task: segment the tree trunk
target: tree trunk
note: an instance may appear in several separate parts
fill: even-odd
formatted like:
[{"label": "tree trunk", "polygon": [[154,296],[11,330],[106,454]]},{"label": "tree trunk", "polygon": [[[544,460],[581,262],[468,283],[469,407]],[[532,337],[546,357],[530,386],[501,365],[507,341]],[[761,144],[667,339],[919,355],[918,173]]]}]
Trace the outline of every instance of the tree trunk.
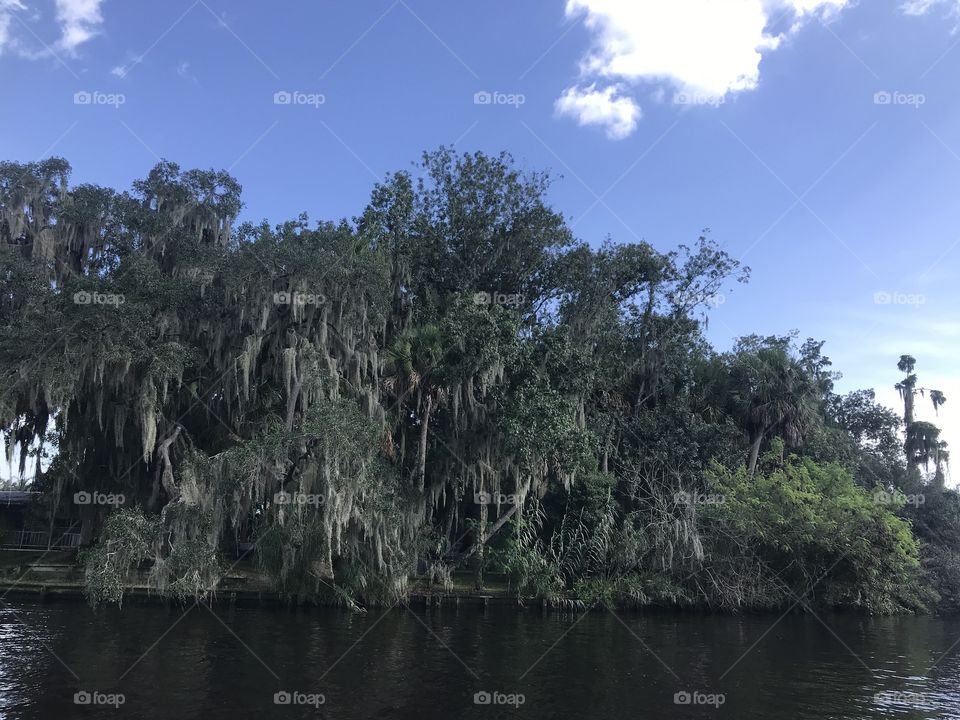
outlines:
[{"label": "tree trunk", "polygon": [[513,505],[509,510],[496,520],[489,530],[482,534],[478,542],[454,561],[455,565],[468,559],[473,555],[495,535],[518,510],[519,505]]},{"label": "tree trunk", "polygon": [[180,433],[182,428],[178,425],[170,436],[160,443],[156,452],[157,456],[161,463],[161,483],[168,496],[169,501],[174,501],[180,496],[180,490],[175,483],[170,456],[170,448],[177,439]]},{"label": "tree trunk", "polygon": [[945,488],[945,475],[943,471],[942,461],[939,458],[936,463],[936,472],[932,483],[933,489],[937,492],[942,493]]},{"label": "tree trunk", "polygon": [[82,547],[87,547],[92,544],[97,524],[97,516],[93,505],[81,505],[79,509],[79,513],[81,520],[79,544]]},{"label": "tree trunk", "polygon": [[287,402],[285,425],[287,432],[291,432],[294,426],[296,405],[302,389],[302,380],[298,377],[294,382],[289,396]]},{"label": "tree trunk", "polygon": [[486,503],[480,504],[480,513],[479,534],[478,541],[475,546],[477,557],[475,580],[475,590],[479,591],[483,590],[484,585],[483,574],[483,567],[485,560],[485,542],[487,535],[486,528],[488,512],[488,507]]},{"label": "tree trunk", "polygon": [[759,454],[759,452],[763,437],[763,433],[759,433],[751,441],[749,458],[748,463],[748,476],[752,478],[755,472]]},{"label": "tree trunk", "polygon": [[428,392],[425,398],[421,421],[419,444],[417,479],[419,489],[423,491],[425,479],[425,470],[429,422],[432,409],[432,395]]}]

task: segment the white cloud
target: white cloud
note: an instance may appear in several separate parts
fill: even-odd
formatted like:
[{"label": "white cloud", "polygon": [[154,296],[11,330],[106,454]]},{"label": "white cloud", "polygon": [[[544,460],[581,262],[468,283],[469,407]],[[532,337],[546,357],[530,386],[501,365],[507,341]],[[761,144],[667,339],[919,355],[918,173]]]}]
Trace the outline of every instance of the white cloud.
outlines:
[{"label": "white cloud", "polygon": [[28,6],[23,0],[0,0],[0,54],[5,50],[11,50],[28,59],[37,59],[48,57],[57,51],[74,55],[78,47],[97,35],[103,22],[101,7],[104,0],[55,0],[55,16],[60,32],[60,38],[51,44],[53,48],[32,41],[33,36],[43,36],[42,32],[15,33],[14,13],[21,12],[29,15],[22,20],[34,24],[41,19],[43,13],[36,6],[40,3],[32,3]]},{"label": "white cloud", "polygon": [[177,66],[176,71],[179,77],[186,79],[196,86],[200,85],[199,79],[191,71],[191,64],[187,61],[181,61]]},{"label": "white cloud", "polygon": [[956,0],[907,0],[901,6],[902,12],[907,15],[924,15],[935,6],[947,4],[957,6]]},{"label": "white cloud", "polygon": [[[736,0],[732,2],[704,0],[567,0],[567,16],[583,16],[585,25],[593,36],[593,47],[580,62],[581,79],[577,86],[569,87],[558,101],[558,107],[585,107],[602,119],[593,122],[606,125],[610,137],[623,137],[634,129],[641,110],[636,102],[624,93],[625,86],[644,84],[669,87],[684,94],[715,98],[756,88],[760,78],[760,63],[765,53],[775,50],[787,36],[796,31],[811,17],[829,18],[851,4],[854,0]],[[774,33],[770,27],[788,19],[792,20],[788,30]],[[622,114],[628,106],[632,108],[632,126],[623,120]],[[611,108],[614,96],[619,103],[617,112]],[[604,96],[610,101],[604,106],[600,101]],[[585,95],[590,102],[581,102]]]},{"label": "white cloud", "polygon": [[936,7],[946,6],[946,9],[949,14],[960,15],[960,0],[905,0],[900,9],[905,15],[918,16],[924,15]]},{"label": "white cloud", "polygon": [[775,6],[778,4],[783,8],[787,10],[791,10],[799,15],[805,15],[818,13],[829,16],[853,3],[849,0],[788,0],[785,2],[775,3],[769,3]]},{"label": "white cloud", "polygon": [[567,89],[555,104],[558,114],[574,117],[580,125],[599,125],[605,128],[607,135],[610,139],[623,139],[634,131],[638,121],[642,114],[640,108],[633,99],[619,95],[618,87],[610,86],[602,90],[596,90],[594,85],[584,88],[571,87]]},{"label": "white cloud", "polygon": [[143,55],[128,53],[126,60],[121,64],[115,66],[110,70],[110,74],[115,76],[121,79],[125,79],[128,74],[138,65],[142,63],[144,59]]},{"label": "white cloud", "polygon": [[10,31],[13,21],[13,13],[19,10],[25,10],[25,8],[19,0],[0,0],[0,55],[4,49],[12,40]]},{"label": "white cloud", "polygon": [[68,52],[74,53],[77,47],[95,36],[98,32],[103,19],[100,9],[103,0],[56,0],[56,16],[61,28],[61,37],[57,45]]},{"label": "white cloud", "polygon": [[901,10],[908,15],[923,15],[935,5],[940,4],[939,0],[908,0],[901,5]]}]

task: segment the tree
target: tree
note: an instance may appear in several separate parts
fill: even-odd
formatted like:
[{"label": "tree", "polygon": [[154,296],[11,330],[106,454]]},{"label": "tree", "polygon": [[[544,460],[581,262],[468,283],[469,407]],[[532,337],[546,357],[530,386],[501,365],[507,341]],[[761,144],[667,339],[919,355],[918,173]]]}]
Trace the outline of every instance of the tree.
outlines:
[{"label": "tree", "polygon": [[908,375],[894,386],[904,403],[904,415],[905,437],[904,448],[907,460],[908,471],[912,477],[918,478],[920,464],[927,470],[932,460],[937,468],[938,485],[942,485],[943,476],[942,467],[946,460],[946,456],[941,460],[940,452],[946,450],[945,442],[942,448],[939,439],[940,429],[931,423],[914,421],[914,402],[917,394],[923,396],[928,393],[935,412],[947,401],[945,395],[940,391],[917,386],[917,376],[913,373],[917,360],[909,355],[901,355],[897,368]]},{"label": "tree", "polygon": [[387,352],[386,374],[383,385],[401,407],[406,407],[405,398],[411,394],[414,399],[414,411],[419,431],[419,437],[415,478],[418,489],[423,491],[426,468],[426,459],[428,443],[428,429],[432,413],[446,397],[447,389],[443,386],[441,365],[445,350],[442,336],[436,326],[429,325],[410,329],[398,336]]},{"label": "tree", "polygon": [[[262,585],[293,596],[357,605],[396,602],[425,576],[447,583],[469,558],[479,588],[492,568],[509,574],[521,596],[588,605],[616,602],[768,607],[799,591],[847,544],[853,554],[824,582],[821,600],[883,612],[911,607],[917,581],[906,517],[915,518],[927,566],[945,570],[960,549],[932,538],[958,535],[949,490],[942,494],[944,512],[864,504],[868,487],[905,488],[899,418],[876,405],[872,391],[834,396],[835,374],[819,340],[795,345],[795,336],[746,336],[726,354],[713,349],[704,336],[710,308],[748,273],[704,233],[692,245],[661,252],[648,243],[580,242],[548,200],[549,174],[519,170],[508,155],[458,154],[444,147],[377,186],[356,220],[311,222],[305,215],[276,225],[237,223],[241,188],[226,172],[187,170],[163,161],[127,191],[70,185],[66,161],[0,165],[0,433],[26,457],[46,453],[52,463],[33,485],[82,526],[86,583],[91,602],[119,602],[138,568],[152,588],[167,597],[202,598],[215,590],[237,541],[253,542]],[[936,428],[912,417],[916,391],[942,406],[944,394],[917,387],[913,359],[902,360],[910,464],[934,464],[941,485],[948,454]],[[70,504],[78,491],[124,494],[123,508]],[[714,513],[726,492],[731,511]],[[781,582],[765,574],[764,564],[782,573]]]},{"label": "tree", "polygon": [[901,430],[904,421],[896,412],[876,402],[873,389],[853,391],[843,396],[831,394],[827,410],[829,418],[854,444],[857,454],[856,476],[859,483],[865,487],[900,485],[905,468]]},{"label": "tree", "polygon": [[769,339],[762,341],[756,338],[749,338],[739,344],[731,360],[733,414],[747,434],[749,449],[747,464],[749,476],[754,474],[763,439],[775,434],[782,438],[791,446],[799,445],[811,426],[818,419],[819,388],[803,365],[791,356],[783,339]]}]

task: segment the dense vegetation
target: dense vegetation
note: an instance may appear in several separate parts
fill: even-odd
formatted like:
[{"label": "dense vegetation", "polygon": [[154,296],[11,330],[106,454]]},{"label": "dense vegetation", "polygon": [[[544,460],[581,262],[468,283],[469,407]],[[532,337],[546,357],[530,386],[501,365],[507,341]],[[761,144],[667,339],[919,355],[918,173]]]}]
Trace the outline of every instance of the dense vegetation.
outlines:
[{"label": "dense vegetation", "polygon": [[[141,568],[158,592],[175,597],[205,597],[234,562],[237,541],[254,541],[256,563],[281,593],[354,604],[394,601],[420,582],[448,583],[456,570],[504,575],[518,595],[563,603],[663,603],[729,609],[828,605],[882,612],[960,607],[960,500],[943,486],[947,453],[935,426],[912,419],[917,396],[944,403],[943,393],[919,387],[911,357],[900,358],[904,417],[878,405],[868,389],[838,397],[822,342],[786,337],[742,337],[728,353],[712,350],[701,332],[715,298],[746,278],[746,270],[707,238],[663,254],[646,243],[587,246],[545,201],[550,177],[516,170],[509,156],[457,155],[443,148],[375,187],[368,205],[353,221],[233,225],[241,208],[239,185],[227,174],[160,164],[129,192],[69,183],[65,160],[0,164],[0,427],[23,461],[42,453],[53,460],[34,482],[81,525],[90,600],[120,602],[130,571]],[[72,504],[74,492],[123,493],[124,505]]]}]

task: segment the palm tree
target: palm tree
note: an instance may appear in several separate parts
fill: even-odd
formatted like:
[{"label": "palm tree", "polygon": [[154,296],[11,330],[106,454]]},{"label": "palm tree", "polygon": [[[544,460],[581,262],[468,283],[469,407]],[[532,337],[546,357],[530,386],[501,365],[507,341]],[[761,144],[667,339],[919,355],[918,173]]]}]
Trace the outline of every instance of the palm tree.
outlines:
[{"label": "palm tree", "polygon": [[748,472],[751,478],[755,472],[760,449],[764,439],[773,434],[780,435],[790,447],[799,445],[816,418],[819,400],[814,380],[786,350],[780,347],[766,347],[752,352],[742,352],[734,361],[732,371],[734,386],[732,397],[734,414],[747,434],[749,443]]},{"label": "palm tree", "polygon": [[901,398],[904,402],[904,413],[905,427],[908,428],[914,421],[914,397],[916,393],[916,386],[917,378],[913,371],[916,361],[912,356],[906,355],[902,355],[898,363],[898,369],[902,372],[907,373],[907,377],[900,381],[895,386]]},{"label": "palm tree", "polygon": [[935,410],[935,413],[938,413],[938,408],[946,402],[945,394],[938,390],[929,390],[930,398]]},{"label": "palm tree", "polygon": [[414,401],[411,411],[416,418],[419,429],[417,464],[415,476],[418,488],[422,490],[424,485],[429,426],[432,414],[446,397],[446,384],[443,380],[440,365],[445,352],[442,341],[442,334],[435,325],[426,325],[403,331],[388,349],[386,354],[387,364],[384,388],[395,397],[400,408],[407,407],[407,399],[412,396]]},{"label": "palm tree", "polygon": [[[926,469],[931,461],[936,462],[937,470],[935,481],[943,482],[942,466],[948,454],[945,449],[945,444],[937,439],[941,430],[931,423],[915,421],[914,412],[914,401],[917,393],[924,397],[928,392],[936,414],[946,400],[944,393],[940,390],[917,387],[917,377],[913,372],[917,361],[911,355],[902,355],[898,362],[898,369],[908,375],[894,386],[904,403],[905,441],[904,447],[909,471],[915,480],[920,480],[919,467],[922,463]],[[941,449],[945,455],[943,460],[939,460]]]}]

